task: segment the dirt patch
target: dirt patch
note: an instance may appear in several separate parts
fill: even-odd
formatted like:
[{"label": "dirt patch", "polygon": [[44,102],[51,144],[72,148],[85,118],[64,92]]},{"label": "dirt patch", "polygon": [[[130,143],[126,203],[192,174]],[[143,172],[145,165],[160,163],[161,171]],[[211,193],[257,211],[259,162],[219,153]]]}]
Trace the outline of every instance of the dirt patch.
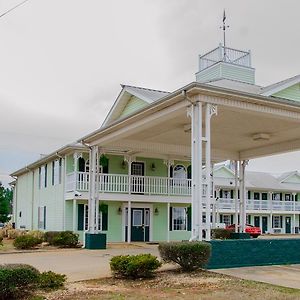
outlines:
[{"label": "dirt patch", "polygon": [[127,280],[108,278],[73,283],[69,283],[64,290],[57,291],[42,295],[49,300],[77,300],[82,299],[86,300],[107,299],[190,299],[217,300],[229,299],[231,300],[250,299],[254,299],[279,300],[284,299],[291,300],[300,299],[300,290],[284,288],[267,284],[243,280],[224,275],[217,274],[210,272],[204,272],[182,273],[178,271],[168,271],[164,272],[159,272],[155,278],[140,280]]}]

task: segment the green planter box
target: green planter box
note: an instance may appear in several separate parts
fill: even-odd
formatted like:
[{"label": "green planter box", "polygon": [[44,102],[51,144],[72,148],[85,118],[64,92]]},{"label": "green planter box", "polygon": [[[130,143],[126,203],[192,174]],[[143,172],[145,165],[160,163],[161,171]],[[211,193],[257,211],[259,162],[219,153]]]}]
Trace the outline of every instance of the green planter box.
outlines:
[{"label": "green planter box", "polygon": [[233,232],[230,234],[230,238],[233,239],[249,239],[251,238],[249,233],[237,233]]},{"label": "green planter box", "polygon": [[100,233],[85,233],[85,248],[88,249],[106,249],[106,234]]}]

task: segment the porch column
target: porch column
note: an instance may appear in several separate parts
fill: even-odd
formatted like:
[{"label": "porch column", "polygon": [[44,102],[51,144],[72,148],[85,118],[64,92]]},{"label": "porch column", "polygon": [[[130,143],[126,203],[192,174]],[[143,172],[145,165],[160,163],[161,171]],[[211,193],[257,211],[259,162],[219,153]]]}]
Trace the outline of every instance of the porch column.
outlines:
[{"label": "porch column", "polygon": [[167,167],[167,193],[169,197],[170,194],[171,178],[171,168],[174,164],[174,160],[164,160],[164,163]]},{"label": "porch column", "polygon": [[197,240],[202,240],[202,213],[203,209],[202,204],[203,189],[202,180],[202,102],[197,102],[191,106],[191,139],[192,147],[191,151],[192,173],[192,205],[191,236],[190,241]]},{"label": "porch column", "polygon": [[295,234],[296,232],[295,228],[296,226],[296,213],[295,215],[296,209],[296,202],[295,204],[296,193],[294,193],[292,194],[293,200],[293,228],[292,226],[293,230],[292,233]]},{"label": "porch column", "polygon": [[127,227],[127,242],[130,243],[131,243],[131,202],[129,199],[128,204],[128,212]]},{"label": "porch column", "polygon": [[90,164],[89,177],[89,191],[88,212],[88,231],[91,233],[95,233],[96,229],[96,203],[98,200],[98,194],[99,192],[97,188],[98,187],[97,180],[97,168],[98,162],[97,164],[98,156],[98,147],[93,145],[90,149],[89,160]]},{"label": "porch column", "polygon": [[269,197],[269,207],[270,211],[269,224],[269,228],[268,232],[271,233],[272,233],[273,221],[273,215],[272,200],[273,196],[272,198],[273,192],[270,192],[268,193]]},{"label": "porch column", "polygon": [[74,193],[77,189],[78,173],[78,160],[80,156],[78,153],[79,152],[75,152],[73,155],[74,163],[74,187],[73,185]]},{"label": "porch column", "polygon": [[219,210],[220,206],[219,208],[220,204],[219,202],[220,200],[220,188],[219,186],[216,190],[217,194],[216,201],[216,223],[220,223],[220,215]]},{"label": "porch column", "polygon": [[73,199],[73,219],[72,230],[74,233],[77,229],[77,225],[76,227],[77,224],[76,219],[77,221],[76,215],[77,217],[77,200],[75,199]]},{"label": "porch column", "polygon": [[205,229],[206,233],[205,236],[207,241],[211,241],[211,227],[210,223],[211,217],[211,204],[213,195],[212,194],[212,186],[213,188],[212,180],[213,174],[212,176],[211,154],[211,117],[215,114],[217,113],[217,108],[213,105],[208,103],[207,105],[206,103],[205,120],[205,140],[204,138],[205,146],[205,164],[206,192],[206,224]]},{"label": "porch column", "polygon": [[235,232],[237,233],[239,229],[238,215],[239,213],[239,206],[238,189],[239,189],[238,184],[239,180],[238,171],[238,161],[234,161],[235,173]]},{"label": "porch column", "polygon": [[170,225],[170,202],[168,202],[167,205],[167,242],[170,242],[170,227],[169,229]]},{"label": "porch column", "polygon": [[246,166],[248,163],[248,161],[244,160],[245,161],[240,161],[240,174],[241,180],[240,193],[241,205],[240,216],[241,232],[245,232],[246,224],[246,194],[245,175],[245,170]]}]

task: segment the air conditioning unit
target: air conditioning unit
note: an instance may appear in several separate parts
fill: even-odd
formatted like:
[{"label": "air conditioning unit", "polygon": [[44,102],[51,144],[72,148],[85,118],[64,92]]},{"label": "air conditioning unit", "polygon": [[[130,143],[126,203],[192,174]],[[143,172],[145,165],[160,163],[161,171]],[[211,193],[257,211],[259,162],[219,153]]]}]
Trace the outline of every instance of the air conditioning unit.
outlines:
[{"label": "air conditioning unit", "polygon": [[282,232],[282,228],[273,228],[273,233],[276,234],[281,234]]}]

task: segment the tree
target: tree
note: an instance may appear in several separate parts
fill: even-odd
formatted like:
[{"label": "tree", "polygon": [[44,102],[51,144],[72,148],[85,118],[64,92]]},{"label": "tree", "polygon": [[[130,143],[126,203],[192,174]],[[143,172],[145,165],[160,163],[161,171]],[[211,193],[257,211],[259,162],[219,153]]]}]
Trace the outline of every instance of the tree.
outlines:
[{"label": "tree", "polygon": [[6,188],[3,186],[1,182],[0,183],[0,222],[2,222],[3,223],[8,221],[9,219],[9,217],[8,217],[11,212],[11,207],[13,195],[12,189]]}]

